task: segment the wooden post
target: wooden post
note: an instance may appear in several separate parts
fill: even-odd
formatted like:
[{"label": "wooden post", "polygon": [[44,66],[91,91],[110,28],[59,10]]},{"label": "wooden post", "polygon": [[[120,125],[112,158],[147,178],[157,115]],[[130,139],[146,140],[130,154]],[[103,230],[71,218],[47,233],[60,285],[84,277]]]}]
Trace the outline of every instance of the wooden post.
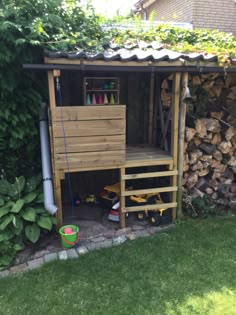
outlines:
[{"label": "wooden post", "polygon": [[125,211],[125,196],[123,195],[125,191],[125,178],[124,180],[125,172],[125,168],[123,167],[121,168],[120,169],[120,228],[125,228],[125,214],[124,209]]},{"label": "wooden post", "polygon": [[154,102],[154,88],[155,76],[154,72],[152,72],[150,78],[150,93],[149,110],[149,122],[148,131],[149,129],[148,136],[148,142],[149,144],[153,144],[153,120]]},{"label": "wooden post", "polygon": [[[172,116],[171,147],[171,154],[173,157],[173,170],[177,170],[178,147],[178,130],[179,110],[180,89],[180,81],[181,73],[178,72],[174,74],[173,80],[173,84],[172,95],[173,93],[172,102]],[[177,184],[177,176],[173,175],[171,179],[171,186],[176,186]],[[172,202],[176,202],[177,196],[177,192],[175,191],[173,192],[172,193]],[[174,222],[176,219],[176,208],[173,208],[173,213],[172,217]]]},{"label": "wooden post", "polygon": [[[61,189],[60,172],[55,170],[54,159],[54,154],[53,135],[53,131],[51,125],[49,125],[50,144],[51,152],[51,159],[52,171],[54,194],[55,202],[58,208],[56,215],[58,222],[58,227],[62,226],[63,222],[62,210],[61,193]],[[56,108],[55,86],[54,77],[57,73],[58,76],[60,73],[53,71],[48,71],[48,77],[49,97],[49,101],[50,109],[55,108]]]},{"label": "wooden post", "polygon": [[188,74],[189,73],[185,72],[182,77],[181,84],[181,97],[180,101],[179,122],[179,135],[178,150],[179,148],[178,157],[178,188],[177,209],[177,214],[179,218],[181,218],[183,214],[182,209],[182,188],[183,168],[184,144],[185,123],[186,119],[186,100],[188,84]]},{"label": "wooden post", "polygon": [[62,205],[61,192],[61,182],[60,171],[56,170],[54,176],[54,186],[55,198],[56,204],[58,208],[56,215],[58,222],[57,224],[59,228],[60,227],[63,225]]},{"label": "wooden post", "polygon": [[155,82],[154,99],[154,103],[153,120],[153,145],[157,146],[157,133],[158,119],[157,121],[158,116],[158,112],[159,104],[158,106],[160,94],[160,79],[158,75],[156,73],[155,78]]}]

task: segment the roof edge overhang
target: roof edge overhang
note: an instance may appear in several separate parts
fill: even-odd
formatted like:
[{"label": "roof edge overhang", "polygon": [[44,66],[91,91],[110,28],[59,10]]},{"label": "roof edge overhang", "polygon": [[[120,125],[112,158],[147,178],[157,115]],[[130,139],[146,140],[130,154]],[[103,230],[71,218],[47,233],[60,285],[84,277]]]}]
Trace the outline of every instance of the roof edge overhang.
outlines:
[{"label": "roof edge overhang", "polygon": [[219,66],[216,62],[204,61],[189,61],[185,60],[169,61],[160,61],[156,62],[150,61],[112,61],[96,60],[94,61],[81,59],[51,58],[45,57],[45,64],[24,64],[23,69],[40,70],[47,71],[55,69],[62,70],[70,70],[93,71],[104,71],[131,72],[135,71],[144,72],[205,72],[236,73],[236,59],[232,66],[226,69]]}]

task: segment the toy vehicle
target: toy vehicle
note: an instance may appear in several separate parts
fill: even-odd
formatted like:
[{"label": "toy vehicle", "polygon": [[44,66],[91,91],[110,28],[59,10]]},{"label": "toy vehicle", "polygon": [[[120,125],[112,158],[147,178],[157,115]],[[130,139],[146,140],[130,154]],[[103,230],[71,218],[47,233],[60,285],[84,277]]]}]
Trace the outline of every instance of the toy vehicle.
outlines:
[{"label": "toy vehicle", "polygon": [[[163,213],[167,210],[169,209],[165,208],[160,208],[162,209],[152,210],[147,210],[139,212],[138,213],[138,219],[141,220],[148,218],[151,224],[155,226],[161,225],[162,221]],[[130,197],[130,200],[135,203],[138,203],[139,205],[152,204],[159,204],[164,202],[161,198],[160,194],[147,194],[145,195],[135,195]]]},{"label": "toy vehicle", "polygon": [[90,206],[91,206],[95,205],[96,201],[96,196],[93,194],[88,195],[85,199],[85,203],[89,205]]}]

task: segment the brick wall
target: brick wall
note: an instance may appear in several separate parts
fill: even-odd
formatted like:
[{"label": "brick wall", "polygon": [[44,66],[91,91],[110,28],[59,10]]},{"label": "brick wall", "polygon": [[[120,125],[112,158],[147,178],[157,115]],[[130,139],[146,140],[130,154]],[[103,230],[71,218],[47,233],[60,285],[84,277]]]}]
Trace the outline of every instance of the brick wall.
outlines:
[{"label": "brick wall", "polygon": [[236,5],[235,0],[156,0],[151,6],[147,8],[148,18],[153,10],[155,13],[154,20],[167,21],[182,22],[193,23],[193,28],[199,28],[218,29],[227,32],[232,32],[236,37]]},{"label": "brick wall", "polygon": [[199,28],[218,29],[227,32],[232,32],[236,37],[236,4],[234,0],[195,0],[194,4],[193,13],[193,28]]},{"label": "brick wall", "polygon": [[154,20],[164,21],[183,22],[190,23],[192,22],[192,18],[193,0],[157,0],[156,2],[152,4],[148,9],[147,7],[148,18],[153,10],[155,13]]}]

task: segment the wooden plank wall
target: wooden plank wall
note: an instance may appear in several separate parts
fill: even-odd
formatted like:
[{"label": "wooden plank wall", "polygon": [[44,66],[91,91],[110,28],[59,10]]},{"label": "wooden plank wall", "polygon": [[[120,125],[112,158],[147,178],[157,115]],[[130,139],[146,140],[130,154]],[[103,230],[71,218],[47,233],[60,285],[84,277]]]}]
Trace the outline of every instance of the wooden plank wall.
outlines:
[{"label": "wooden plank wall", "polygon": [[104,165],[117,166],[124,164],[125,160],[126,130],[126,106],[122,105],[114,106],[90,106],[56,107],[51,109],[51,115],[52,121],[55,168],[65,170],[67,169],[67,158],[71,169],[83,167],[88,167],[92,166],[100,169]]}]

